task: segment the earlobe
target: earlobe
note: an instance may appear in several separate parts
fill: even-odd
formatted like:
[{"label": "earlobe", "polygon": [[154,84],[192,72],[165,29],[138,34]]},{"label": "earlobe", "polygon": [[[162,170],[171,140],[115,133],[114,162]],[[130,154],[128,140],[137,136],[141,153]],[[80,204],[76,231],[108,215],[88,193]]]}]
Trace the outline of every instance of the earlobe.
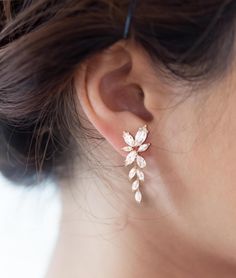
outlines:
[{"label": "earlobe", "polygon": [[99,133],[123,156],[126,156],[121,149],[123,145],[123,140],[122,135],[124,130],[134,131],[139,127],[144,125],[152,120],[152,114],[145,108],[145,97],[142,91],[142,87],[132,77],[132,59],[125,49],[118,47],[113,52],[110,48],[109,52],[102,53],[90,59],[76,72],[74,80],[77,93],[81,107],[89,120]]}]

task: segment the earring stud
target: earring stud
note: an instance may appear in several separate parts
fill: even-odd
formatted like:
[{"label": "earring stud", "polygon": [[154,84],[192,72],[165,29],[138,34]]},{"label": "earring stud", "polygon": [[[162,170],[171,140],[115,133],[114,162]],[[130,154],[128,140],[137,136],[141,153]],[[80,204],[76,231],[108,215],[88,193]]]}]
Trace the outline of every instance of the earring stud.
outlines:
[{"label": "earring stud", "polygon": [[133,164],[133,166],[130,170],[128,176],[130,181],[132,181],[132,191],[135,192],[135,200],[139,203],[141,202],[142,198],[142,194],[140,190],[140,186],[141,182],[144,182],[144,175],[143,168],[146,167],[146,162],[144,158],[142,157],[141,153],[145,152],[149,147],[152,144],[148,143],[144,143],[147,137],[148,133],[147,125],[142,126],[144,127],[139,128],[135,136],[133,137],[129,132],[125,131],[123,131],[123,138],[127,146],[122,147],[122,150],[128,153],[125,160],[125,166],[128,166]]}]

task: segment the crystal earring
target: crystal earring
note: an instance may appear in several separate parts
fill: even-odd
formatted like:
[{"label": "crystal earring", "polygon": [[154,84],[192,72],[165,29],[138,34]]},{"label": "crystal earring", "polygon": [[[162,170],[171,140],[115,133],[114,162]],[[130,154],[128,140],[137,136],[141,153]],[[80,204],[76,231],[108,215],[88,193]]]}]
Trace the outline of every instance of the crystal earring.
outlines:
[{"label": "crystal earring", "polygon": [[140,154],[148,149],[150,145],[150,143],[144,143],[146,139],[148,134],[147,125],[142,126],[144,127],[139,128],[135,136],[133,137],[129,132],[125,131],[123,133],[123,138],[127,146],[123,147],[122,150],[128,153],[125,160],[125,166],[130,166],[128,165],[134,164],[132,168],[130,169],[129,174],[128,176],[130,181],[132,181],[132,191],[135,192],[135,200],[139,203],[140,203],[142,199],[142,195],[140,189],[140,183],[144,181],[144,174],[142,170],[146,166],[146,162],[145,160]]}]

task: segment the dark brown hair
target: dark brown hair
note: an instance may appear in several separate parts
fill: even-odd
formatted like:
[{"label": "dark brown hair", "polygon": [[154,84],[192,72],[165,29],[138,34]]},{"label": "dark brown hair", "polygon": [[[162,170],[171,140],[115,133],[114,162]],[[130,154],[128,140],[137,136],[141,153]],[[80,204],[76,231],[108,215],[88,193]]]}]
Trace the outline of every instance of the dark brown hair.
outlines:
[{"label": "dark brown hair", "polygon": [[[73,135],[75,128],[83,134],[76,108],[75,92],[73,85],[73,74],[80,64],[88,57],[110,46],[123,38],[124,25],[129,4],[129,0],[32,0],[12,1],[7,0],[0,3],[0,153],[0,170],[11,180],[34,182],[36,172],[43,177],[55,173],[58,167],[65,165],[75,149],[75,142]],[[129,35],[144,48],[154,61],[163,66],[171,77],[187,80],[191,82],[198,80],[208,80],[224,72],[229,62],[230,56],[233,52],[236,11],[236,1],[232,0],[146,0],[138,2],[133,15],[132,23]]]}]

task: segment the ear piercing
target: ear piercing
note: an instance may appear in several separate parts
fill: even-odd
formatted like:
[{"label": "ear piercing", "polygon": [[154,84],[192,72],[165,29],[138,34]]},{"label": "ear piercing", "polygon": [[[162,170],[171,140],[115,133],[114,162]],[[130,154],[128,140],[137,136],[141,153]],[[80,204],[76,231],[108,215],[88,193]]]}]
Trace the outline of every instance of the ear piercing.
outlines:
[{"label": "ear piercing", "polygon": [[128,176],[130,181],[132,181],[132,191],[135,192],[135,200],[139,203],[141,202],[142,198],[142,194],[140,190],[140,185],[144,180],[144,174],[142,169],[146,166],[146,162],[144,158],[140,155],[144,152],[149,148],[150,144],[151,143],[144,143],[147,137],[149,131],[147,129],[147,125],[142,126],[144,127],[139,128],[135,136],[133,137],[129,132],[125,131],[123,133],[123,138],[125,142],[127,145],[122,148],[123,151],[128,152],[128,153],[125,160],[125,166],[129,166],[129,165],[133,164],[133,166],[130,170]]}]

